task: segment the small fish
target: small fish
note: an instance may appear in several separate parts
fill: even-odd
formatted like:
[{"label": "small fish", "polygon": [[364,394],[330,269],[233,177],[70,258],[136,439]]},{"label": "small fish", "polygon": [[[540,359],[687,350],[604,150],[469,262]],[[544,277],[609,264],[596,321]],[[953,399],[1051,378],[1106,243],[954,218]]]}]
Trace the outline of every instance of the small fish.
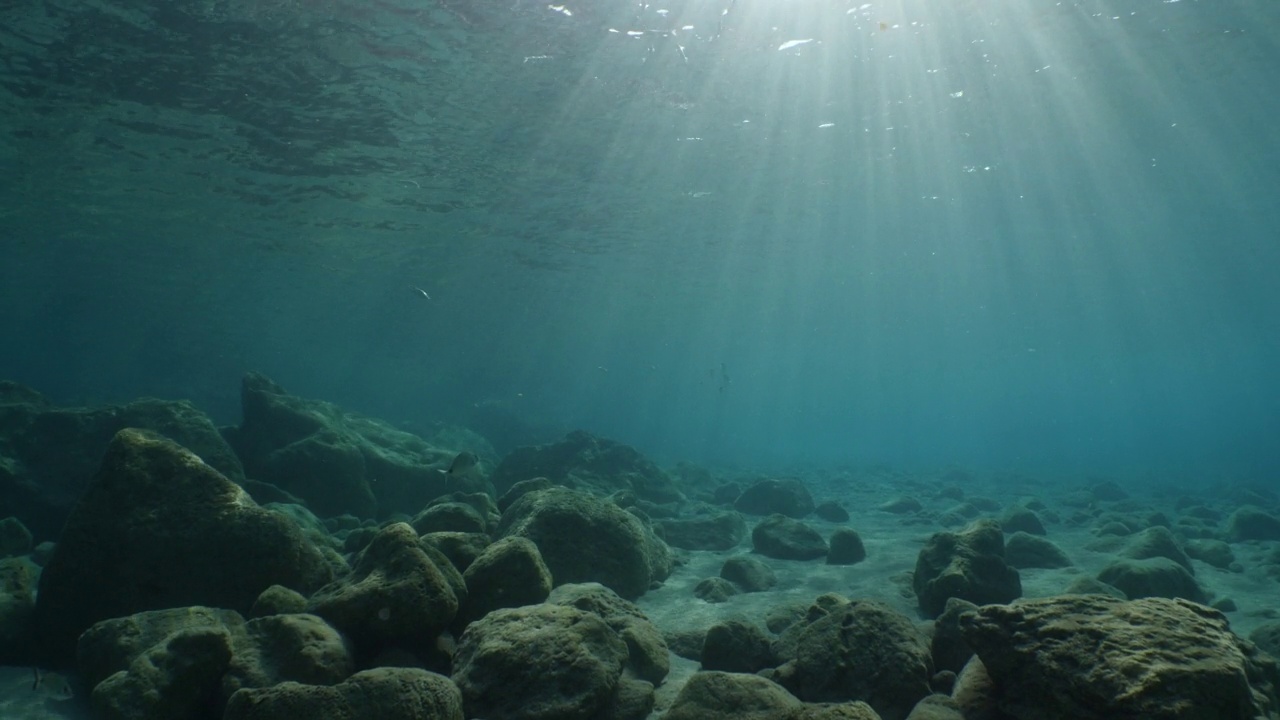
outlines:
[{"label": "small fish", "polygon": [[472,469],[478,464],[478,458],[473,454],[465,451],[458,454],[454,459],[449,467],[448,474],[452,476],[459,475]]},{"label": "small fish", "polygon": [[432,299],[428,292],[421,288],[414,285],[414,290],[417,292],[427,300],[432,300]]},{"label": "small fish", "polygon": [[71,684],[68,679],[57,673],[43,671],[37,667],[33,667],[33,677],[32,692],[43,692],[59,698],[70,698],[74,696]]}]

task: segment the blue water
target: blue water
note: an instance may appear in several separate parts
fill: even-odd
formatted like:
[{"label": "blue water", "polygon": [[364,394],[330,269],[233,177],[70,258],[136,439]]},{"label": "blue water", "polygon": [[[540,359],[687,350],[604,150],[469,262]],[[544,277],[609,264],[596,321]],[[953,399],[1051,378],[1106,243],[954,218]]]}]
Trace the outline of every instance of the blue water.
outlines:
[{"label": "blue water", "polygon": [[[1280,131],[1280,5],[1272,1],[849,3],[808,0],[743,0],[644,6],[618,3],[473,7],[457,3],[331,3],[254,14],[231,4],[208,16],[164,16],[96,38],[97,10],[57,8],[0,33],[11,60],[4,72],[0,235],[0,377],[22,381],[63,402],[112,402],[146,394],[190,398],[223,423],[237,420],[239,376],[257,369],[293,391],[409,425],[468,418],[478,404],[494,405],[549,434],[577,426],[633,444],[656,458],[777,469],[844,463],[1133,476],[1196,483],[1229,476],[1272,482],[1280,468]],[[275,40],[236,44],[249,31]]]}]

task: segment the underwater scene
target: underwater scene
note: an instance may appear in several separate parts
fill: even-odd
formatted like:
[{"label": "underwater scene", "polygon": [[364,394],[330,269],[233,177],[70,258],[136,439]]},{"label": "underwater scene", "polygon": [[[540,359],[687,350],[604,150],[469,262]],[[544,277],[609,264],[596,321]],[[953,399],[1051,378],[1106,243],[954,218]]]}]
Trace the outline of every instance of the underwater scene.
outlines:
[{"label": "underwater scene", "polygon": [[1280,720],[1280,1],[1245,0],[0,0],[0,720]]}]

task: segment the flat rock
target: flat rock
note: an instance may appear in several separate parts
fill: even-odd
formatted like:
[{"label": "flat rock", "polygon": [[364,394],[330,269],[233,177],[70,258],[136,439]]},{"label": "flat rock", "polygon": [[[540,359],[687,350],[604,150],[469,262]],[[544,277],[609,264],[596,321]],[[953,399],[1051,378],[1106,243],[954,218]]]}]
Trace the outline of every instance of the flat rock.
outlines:
[{"label": "flat rock", "polygon": [[996,687],[999,708],[1018,720],[1108,720],[1116,718],[1142,718],[1146,720],[1248,720],[1277,711],[1276,684],[1280,677],[1274,660],[1231,633],[1226,617],[1216,610],[1183,600],[1156,598],[1126,601],[1099,595],[1076,595],[1022,601],[1009,605],[989,605],[961,615],[960,631],[981,660]]}]

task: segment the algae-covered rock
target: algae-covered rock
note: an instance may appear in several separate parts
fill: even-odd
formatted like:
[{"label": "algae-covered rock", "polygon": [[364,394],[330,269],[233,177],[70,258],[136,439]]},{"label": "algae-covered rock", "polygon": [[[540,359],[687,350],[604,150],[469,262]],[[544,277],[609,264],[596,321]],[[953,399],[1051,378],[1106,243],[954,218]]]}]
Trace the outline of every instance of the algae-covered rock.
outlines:
[{"label": "algae-covered rock", "polygon": [[351,573],[320,589],[310,599],[307,610],[325,619],[351,638],[361,652],[372,653],[391,647],[410,649],[428,646],[455,618],[460,602],[456,588],[461,585],[461,577],[452,582],[448,574],[457,572],[438,552],[420,543],[417,534],[406,523],[394,523],[382,529],[356,559]]},{"label": "algae-covered rock", "polygon": [[242,489],[194,454],[158,435],[126,428],[111,441],[101,467],[68,520],[61,539],[40,578],[36,620],[37,631],[47,662],[56,666],[70,662],[78,635],[98,620],[159,608],[207,605],[247,612],[259,594],[274,583],[309,593],[331,579],[331,566],[291,519],[257,506]]},{"label": "algae-covered rock", "polygon": [[1000,524],[990,520],[978,520],[959,533],[946,532],[934,533],[919,553],[913,576],[913,585],[920,608],[929,617],[936,617],[944,610],[947,598],[956,597],[979,604],[1009,602],[1021,595],[1021,583],[1018,571],[1006,563],[1004,541]]},{"label": "algae-covered rock", "polygon": [[1182,600],[1155,598],[1125,601],[1101,595],[1075,595],[1021,601],[1010,605],[989,605],[961,615],[961,631],[993,680],[999,709],[1019,720],[1078,720],[1082,718],[1141,718],[1153,720],[1244,720],[1269,716],[1277,710],[1276,683],[1280,678],[1274,660],[1232,634],[1225,616],[1216,610]]},{"label": "algae-covered rock", "polygon": [[259,689],[242,689],[232,695],[222,720],[278,720],[296,718],[310,720],[353,720],[366,718],[380,720],[464,720],[462,700],[457,687],[446,677],[416,668],[383,667],[359,672],[337,685],[321,686],[290,682]]},{"label": "algae-covered rock", "polygon": [[663,580],[670,574],[672,561],[669,548],[643,521],[609,501],[586,493],[560,488],[552,488],[526,494],[514,503],[503,516],[497,532],[501,535],[525,537],[536,544],[556,583],[600,582],[628,600],[637,598],[649,589],[651,583]]},{"label": "algae-covered rock", "polygon": [[590,720],[605,715],[613,703],[628,656],[627,644],[597,615],[570,607],[546,604],[494,611],[470,625],[460,638],[452,678],[461,690],[468,717],[517,718],[524,720]]}]

